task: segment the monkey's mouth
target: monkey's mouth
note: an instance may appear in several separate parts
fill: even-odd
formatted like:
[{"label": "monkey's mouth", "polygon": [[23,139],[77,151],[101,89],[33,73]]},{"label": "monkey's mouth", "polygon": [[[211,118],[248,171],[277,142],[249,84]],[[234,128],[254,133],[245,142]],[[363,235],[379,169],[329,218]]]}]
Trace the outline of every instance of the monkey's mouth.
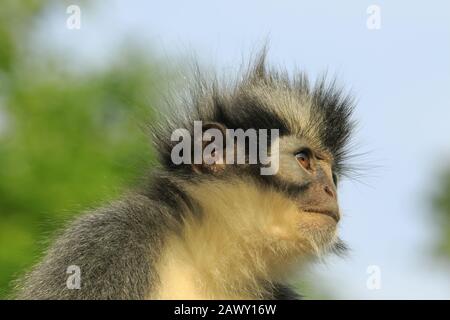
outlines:
[{"label": "monkey's mouth", "polygon": [[338,223],[340,219],[340,217],[339,212],[333,210],[329,210],[317,208],[302,208],[301,210],[305,212],[312,213],[314,213],[326,215],[330,217],[335,220],[336,223]]}]

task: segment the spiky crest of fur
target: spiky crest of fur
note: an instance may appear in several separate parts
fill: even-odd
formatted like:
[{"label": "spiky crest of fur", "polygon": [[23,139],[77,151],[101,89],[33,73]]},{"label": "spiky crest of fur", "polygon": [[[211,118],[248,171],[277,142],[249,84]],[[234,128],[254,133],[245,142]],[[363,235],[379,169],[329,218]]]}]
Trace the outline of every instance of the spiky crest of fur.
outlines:
[{"label": "spiky crest of fur", "polygon": [[354,106],[354,102],[351,96],[344,93],[342,89],[337,87],[335,81],[328,82],[324,75],[312,86],[305,73],[299,73],[291,77],[286,73],[266,68],[266,54],[264,50],[253,65],[233,83],[221,83],[217,80],[207,81],[199,72],[196,76],[196,83],[190,89],[187,97],[182,97],[182,106],[168,109],[176,111],[168,115],[166,120],[151,126],[154,144],[159,154],[161,163],[172,170],[175,166],[171,160],[170,155],[173,145],[170,140],[170,136],[175,129],[184,128],[193,131],[193,122],[199,120],[205,123],[212,122],[218,122],[231,129],[279,129],[281,135],[296,135],[308,137],[333,154],[336,172],[340,174],[345,173],[349,142],[354,125],[351,116]]}]

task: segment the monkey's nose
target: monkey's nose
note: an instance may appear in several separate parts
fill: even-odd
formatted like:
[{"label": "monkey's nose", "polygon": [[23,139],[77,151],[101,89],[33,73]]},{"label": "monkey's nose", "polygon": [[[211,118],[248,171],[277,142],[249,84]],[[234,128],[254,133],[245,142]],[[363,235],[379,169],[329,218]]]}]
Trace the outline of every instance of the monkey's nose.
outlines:
[{"label": "monkey's nose", "polygon": [[334,199],[335,198],[335,194],[331,188],[327,185],[324,186],[324,191],[331,197]]}]

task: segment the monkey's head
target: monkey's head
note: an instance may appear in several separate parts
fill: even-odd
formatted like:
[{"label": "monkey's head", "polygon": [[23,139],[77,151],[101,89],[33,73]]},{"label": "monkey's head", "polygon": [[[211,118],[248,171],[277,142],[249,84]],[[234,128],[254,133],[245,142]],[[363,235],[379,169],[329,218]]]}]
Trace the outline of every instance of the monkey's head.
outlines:
[{"label": "monkey's head", "polygon": [[[261,250],[276,251],[287,257],[305,254],[318,254],[331,249],[342,249],[342,242],[338,239],[336,230],[341,217],[338,204],[337,187],[339,178],[346,173],[347,148],[353,125],[351,114],[353,106],[352,99],[332,84],[320,79],[315,86],[310,86],[306,76],[302,74],[292,77],[265,68],[263,56],[241,80],[231,87],[219,89],[217,84],[208,85],[206,81],[201,81],[191,97],[187,111],[174,116],[166,125],[169,129],[156,132],[156,145],[166,171],[171,173],[179,181],[183,181],[184,189],[201,208],[202,216],[198,223],[208,224],[211,220],[220,225],[229,240],[233,242],[256,242]],[[195,151],[200,151],[201,157],[195,161]],[[208,236],[219,237],[220,230]],[[191,147],[180,148],[182,141]],[[174,161],[174,155],[178,155],[179,159]],[[243,156],[238,160],[240,151]],[[199,139],[198,132],[203,134]],[[239,142],[239,134],[243,137]],[[268,158],[264,157],[266,151]]]}]

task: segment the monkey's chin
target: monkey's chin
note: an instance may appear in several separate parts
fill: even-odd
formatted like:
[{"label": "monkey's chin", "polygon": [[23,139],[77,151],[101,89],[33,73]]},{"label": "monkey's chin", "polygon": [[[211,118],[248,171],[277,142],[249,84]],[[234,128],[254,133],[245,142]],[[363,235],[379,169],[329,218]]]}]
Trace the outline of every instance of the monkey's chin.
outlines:
[{"label": "monkey's chin", "polygon": [[327,215],[310,212],[301,213],[301,218],[298,225],[300,241],[307,242],[310,253],[316,254],[320,254],[328,250],[337,240],[337,223],[335,219]]}]

